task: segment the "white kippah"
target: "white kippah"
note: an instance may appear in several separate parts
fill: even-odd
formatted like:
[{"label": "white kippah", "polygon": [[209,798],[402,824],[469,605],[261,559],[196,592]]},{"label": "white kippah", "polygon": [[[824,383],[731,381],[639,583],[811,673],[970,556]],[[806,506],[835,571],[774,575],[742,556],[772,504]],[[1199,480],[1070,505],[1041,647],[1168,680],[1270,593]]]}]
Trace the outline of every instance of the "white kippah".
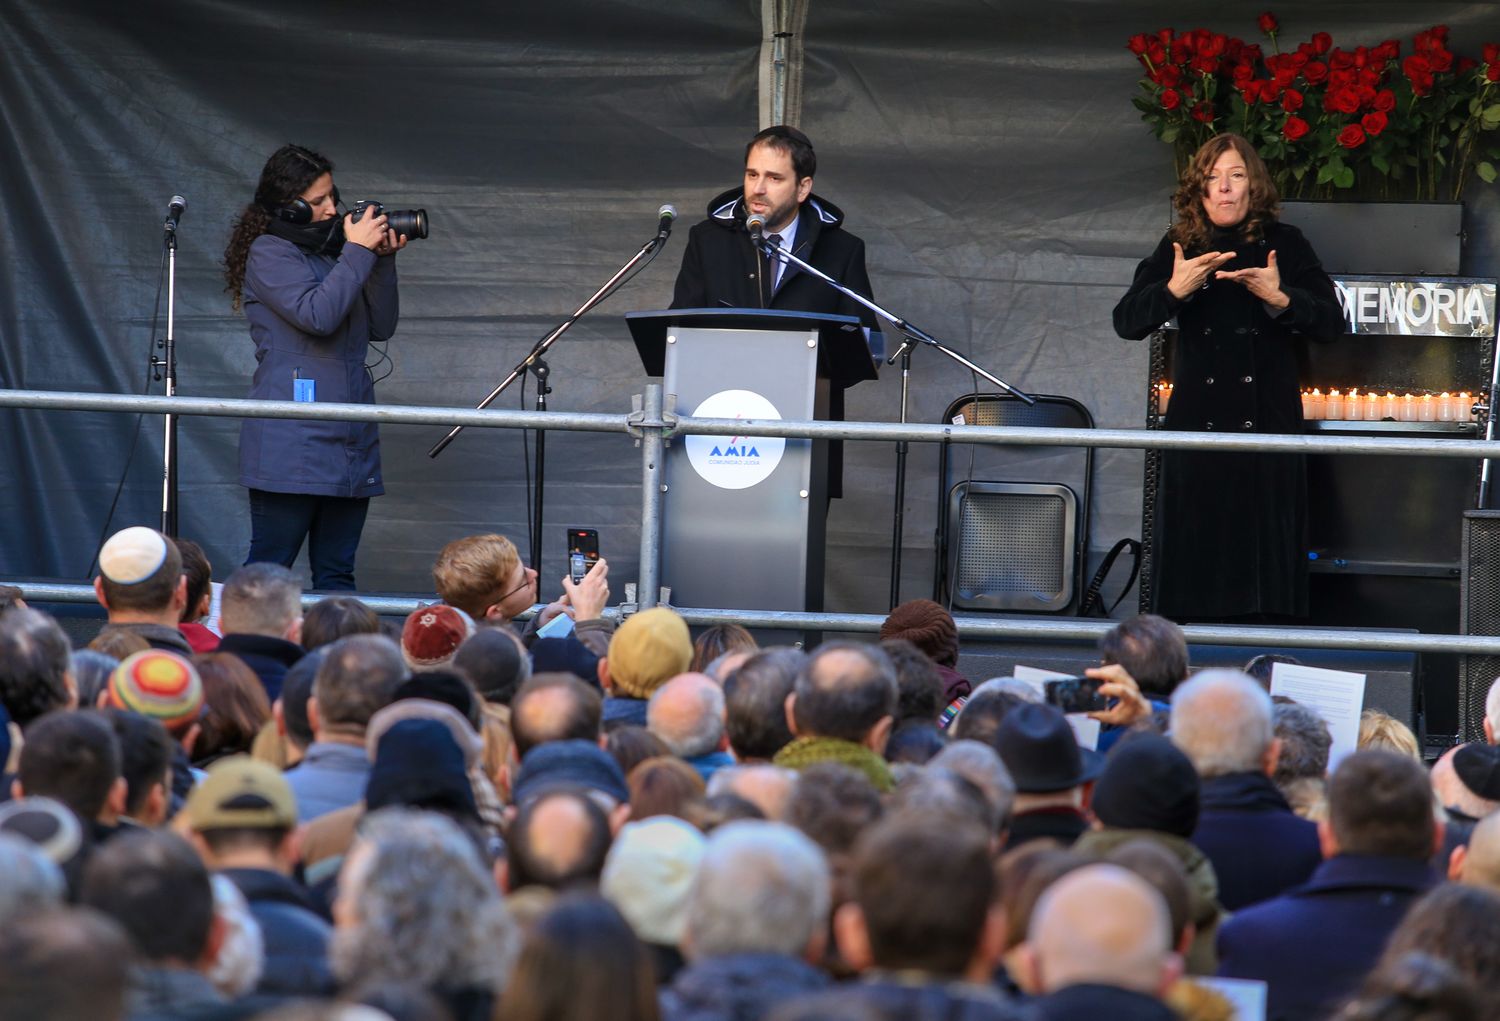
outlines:
[{"label": "white kippah", "polygon": [[142,526],[132,526],[117,533],[108,540],[100,551],[99,561],[102,574],[112,582],[127,585],[139,583],[153,576],[161,567],[167,556],[166,539],[155,530]]}]

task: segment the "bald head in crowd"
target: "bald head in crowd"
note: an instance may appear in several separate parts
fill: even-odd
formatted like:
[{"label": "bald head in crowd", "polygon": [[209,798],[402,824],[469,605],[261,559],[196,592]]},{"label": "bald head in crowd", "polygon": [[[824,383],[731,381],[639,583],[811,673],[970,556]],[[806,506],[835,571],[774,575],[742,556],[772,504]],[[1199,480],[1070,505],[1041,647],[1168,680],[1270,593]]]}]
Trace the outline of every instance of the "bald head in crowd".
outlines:
[{"label": "bald head in crowd", "polygon": [[1454,849],[1449,865],[1449,879],[1469,885],[1482,886],[1500,893],[1500,812],[1480,820],[1472,832],[1467,845]]},{"label": "bald head in crowd", "polygon": [[648,729],[665,743],[672,754],[684,759],[694,759],[725,748],[725,698],[722,688],[710,677],[701,673],[686,673],[670,679],[650,696],[647,713]]},{"label": "bald head in crowd", "polygon": [[580,883],[596,884],[602,872],[611,841],[609,820],[604,811],[580,790],[563,789],[544,794],[523,807],[507,833],[508,848],[505,885],[508,892],[528,886],[540,886],[558,890]]},{"label": "bald head in crowd", "polygon": [[772,765],[754,764],[725,767],[716,771],[708,781],[707,792],[709,797],[727,794],[739,797],[755,805],[768,820],[779,821],[784,819],[787,806],[797,780],[797,774],[792,770]]},{"label": "bald head in crowd", "polygon": [[1187,755],[1202,778],[1207,779],[1232,773],[1255,772],[1273,775],[1280,750],[1280,741],[1274,737],[1272,703],[1268,694],[1253,679],[1236,670],[1219,669],[1200,672],[1177,688],[1171,703],[1170,738]]},{"label": "bald head in crowd", "polygon": [[1107,985],[1159,997],[1181,974],[1180,961],[1171,949],[1170,916],[1161,894],[1133,872],[1115,865],[1099,864],[1079,868],[1055,882],[1040,898],[1033,913],[1027,939],[1033,981],[1045,994],[1078,984]]},{"label": "bald head in crowd", "polygon": [[787,700],[789,722],[795,736],[836,738],[866,745],[877,752],[883,752],[892,726],[898,696],[895,670],[888,657],[876,646],[832,641],[819,647],[798,677],[792,694]]},{"label": "bald head in crowd", "polygon": [[598,693],[569,673],[545,672],[533,676],[519,688],[511,702],[511,725],[515,757],[519,762],[533,747],[550,742],[575,739],[598,742],[601,736],[602,700]]}]

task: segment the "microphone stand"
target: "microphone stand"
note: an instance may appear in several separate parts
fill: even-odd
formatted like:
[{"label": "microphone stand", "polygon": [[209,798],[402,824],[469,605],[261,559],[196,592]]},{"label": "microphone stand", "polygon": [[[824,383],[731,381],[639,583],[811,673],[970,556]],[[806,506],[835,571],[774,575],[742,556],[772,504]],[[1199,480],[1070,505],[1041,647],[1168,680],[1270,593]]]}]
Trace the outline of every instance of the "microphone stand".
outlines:
[{"label": "microphone stand", "polygon": [[[546,396],[550,391],[548,380],[550,370],[543,358],[555,342],[585,314],[611,295],[620,282],[667,240],[669,229],[666,233],[659,232],[566,319],[536,343],[530,351],[478,405],[477,410],[486,408],[517,380],[530,371],[537,375],[537,411],[546,411]],[[536,430],[537,483],[534,507],[530,515],[531,531],[531,565],[538,568],[541,562],[544,471],[544,430]],[[429,458],[437,458],[465,427],[458,424],[428,451]]]},{"label": "microphone stand", "polygon": [[[1035,404],[1035,399],[940,342],[930,334],[908,321],[894,314],[793,254],[769,243],[762,238],[757,243],[770,258],[793,264],[879,316],[891,322],[904,335],[901,347],[885,361],[889,365],[902,360],[901,424],[907,423],[911,353],[915,344],[923,344],[935,349],[950,359],[1029,405]],[[891,608],[899,604],[900,576],[903,539],[905,486],[908,444],[905,440],[896,443],[897,460],[894,507],[890,598]]]},{"label": "microphone stand", "polygon": [[[165,379],[164,394],[169,397],[174,396],[176,391],[177,373],[175,350],[175,287],[177,240],[175,227],[169,220],[165,228],[164,242],[168,257],[168,296],[165,340],[157,340],[157,345],[164,352],[160,357],[152,356],[151,363],[157,379]],[[161,512],[161,532],[170,537],[176,537],[178,530],[178,498],[177,415],[169,412],[164,416],[163,481]]]}]

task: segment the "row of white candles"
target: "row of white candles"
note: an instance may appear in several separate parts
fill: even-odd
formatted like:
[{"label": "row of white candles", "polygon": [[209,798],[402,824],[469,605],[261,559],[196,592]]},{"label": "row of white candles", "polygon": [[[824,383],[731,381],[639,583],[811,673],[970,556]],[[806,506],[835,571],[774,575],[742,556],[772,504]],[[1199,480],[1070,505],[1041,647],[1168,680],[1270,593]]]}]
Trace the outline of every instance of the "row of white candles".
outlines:
[{"label": "row of white candles", "polygon": [[[1365,392],[1353,389],[1346,393],[1334,388],[1325,395],[1317,387],[1300,392],[1304,420],[1352,421],[1449,422],[1466,422],[1475,419],[1474,400],[1469,392],[1420,393]],[[1162,382],[1156,388],[1158,413],[1166,415],[1173,390],[1173,384]]]}]

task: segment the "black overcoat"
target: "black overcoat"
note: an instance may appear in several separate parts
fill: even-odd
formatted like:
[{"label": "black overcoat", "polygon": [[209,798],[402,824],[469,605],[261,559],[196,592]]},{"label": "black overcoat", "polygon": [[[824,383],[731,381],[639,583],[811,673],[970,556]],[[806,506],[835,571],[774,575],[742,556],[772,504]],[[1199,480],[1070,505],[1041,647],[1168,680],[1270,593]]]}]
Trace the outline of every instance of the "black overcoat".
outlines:
[{"label": "black overcoat", "polygon": [[[1296,346],[1300,338],[1327,339],[1342,333],[1345,326],[1334,288],[1310,245],[1295,227],[1274,222],[1259,241],[1244,241],[1220,232],[1212,247],[1237,254],[1222,270],[1263,267],[1274,250],[1289,306],[1278,314],[1237,282],[1213,279],[1186,300],[1177,301],[1166,288],[1175,259],[1170,237],[1164,237],[1153,254],[1139,264],[1131,287],[1114,310],[1114,327],[1123,338],[1141,339],[1175,316],[1179,327],[1171,353],[1173,390],[1164,428],[1174,430],[1285,433],[1303,431]],[[1156,510],[1157,572],[1154,588],[1158,612],[1174,618],[1220,618],[1262,614],[1307,615],[1306,472],[1299,455],[1164,453]]]},{"label": "black overcoat", "polygon": [[[856,317],[868,328],[879,329],[876,317],[869,310],[793,264],[788,262],[773,293],[762,276],[760,262],[744,223],[745,213],[742,189],[732,189],[719,195],[709,205],[707,218],[692,227],[675,287],[672,308],[763,308]],[[793,254],[861,295],[874,298],[865,263],[865,242],[842,228],[844,215],[836,205],[812,194],[800,208]],[[828,496],[841,497],[842,465],[842,442],[834,441],[828,444]],[[828,417],[836,421],[844,419],[843,386],[830,385]]]}]

